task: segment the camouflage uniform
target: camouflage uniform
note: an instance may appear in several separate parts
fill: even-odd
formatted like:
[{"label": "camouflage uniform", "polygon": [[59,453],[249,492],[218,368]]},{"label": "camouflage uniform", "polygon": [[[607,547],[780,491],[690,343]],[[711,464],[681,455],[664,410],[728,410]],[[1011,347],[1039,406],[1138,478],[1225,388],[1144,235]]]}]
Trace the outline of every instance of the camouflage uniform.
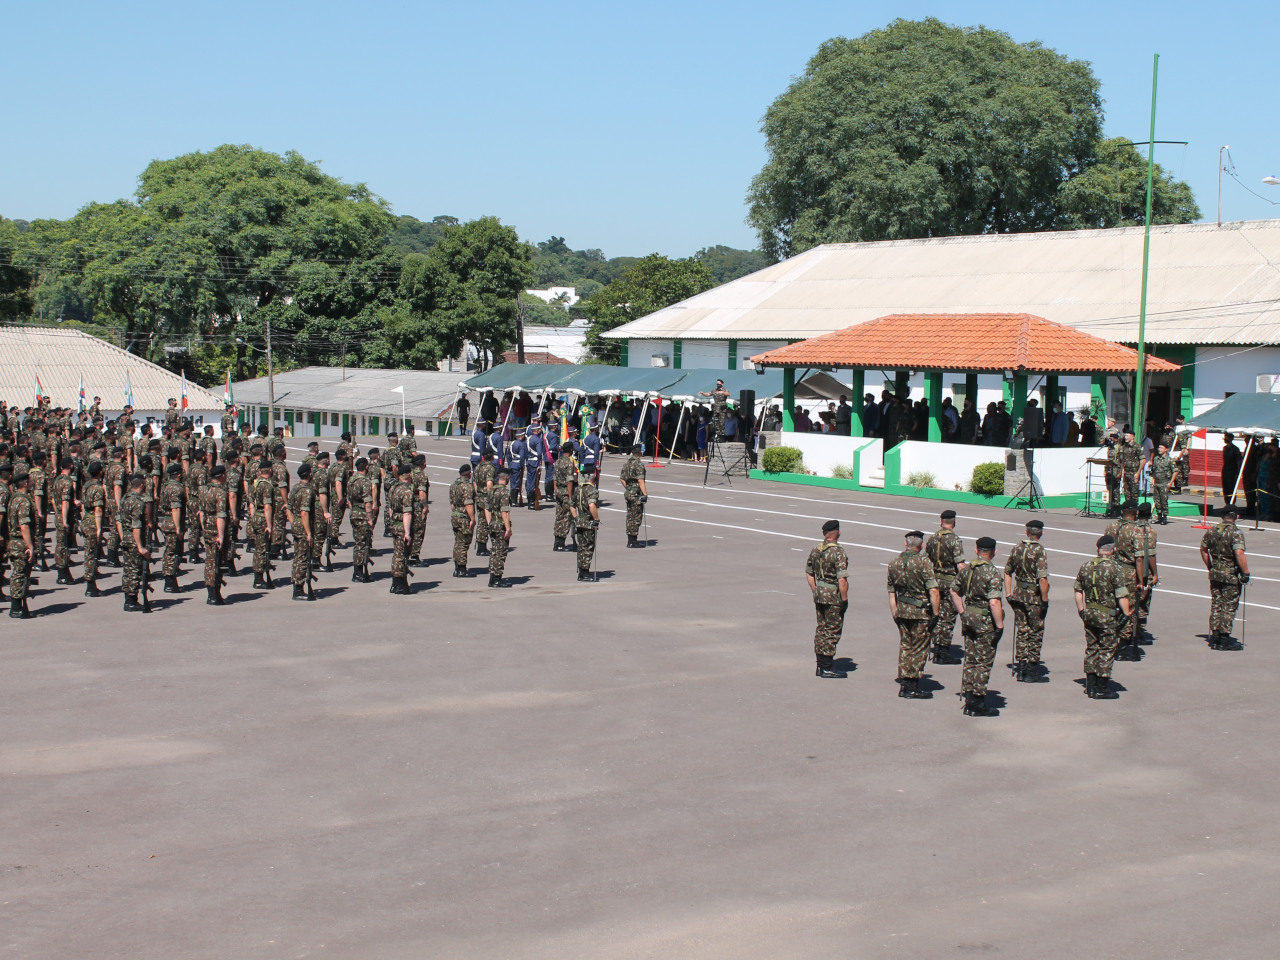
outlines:
[{"label": "camouflage uniform", "polygon": [[238,424],[237,419],[234,413],[228,411],[223,413],[221,419],[220,428],[225,441],[226,437],[234,436],[238,431]]},{"label": "camouflage uniform", "polygon": [[939,587],[931,563],[923,554],[906,550],[890,563],[887,574],[888,593],[897,594],[897,624],[900,636],[898,678],[917,680],[922,676],[929,644],[929,624],[932,614],[930,591]]},{"label": "camouflage uniform", "polygon": [[562,541],[570,531],[570,495],[569,485],[576,480],[576,469],[571,456],[559,457],[555,462],[554,477],[556,508],[553,531],[553,536]]},{"label": "camouflage uniform", "polygon": [[295,588],[309,588],[312,573],[312,550],[308,548],[307,531],[303,521],[304,515],[310,517],[314,523],[315,493],[308,482],[300,482],[289,494],[288,506],[292,519],[292,532],[294,539],[294,551],[291,574],[291,582]]},{"label": "camouflage uniform", "polygon": [[[28,469],[28,489],[33,505],[33,541],[37,558],[43,560],[47,531],[47,516],[51,499],[49,495],[52,487],[43,469],[36,464]],[[73,497],[72,509],[68,511],[70,529],[66,537],[68,547],[74,540],[75,527],[74,492],[74,479],[72,479]],[[56,566],[67,567],[69,560]],[[56,477],[59,472],[56,466],[52,469]]]},{"label": "camouflage uniform", "polygon": [[398,480],[398,469],[400,462],[398,447],[390,445],[380,459],[381,466],[384,472],[383,496],[384,520],[384,536],[390,537],[390,519],[389,498],[391,489]]},{"label": "camouflage uniform", "polygon": [[1149,599],[1144,599],[1144,584],[1151,579],[1150,560],[1155,554],[1155,534],[1147,524],[1136,521],[1130,521],[1122,524],[1114,536],[1115,542],[1114,562],[1119,565],[1133,606],[1140,604],[1144,617],[1149,604]]},{"label": "camouflage uniform", "polygon": [[962,672],[962,693],[985,696],[999,638],[990,604],[991,600],[1003,600],[1003,584],[1000,571],[988,560],[978,556],[956,579],[955,589],[964,602],[965,611],[961,619],[965,651]]},{"label": "camouflage uniform", "polygon": [[8,525],[8,553],[10,564],[10,596],[12,601],[19,604],[26,599],[30,577],[32,559],[27,553],[27,548],[21,534],[21,526],[26,525],[34,538],[33,506],[31,498],[27,492],[15,489],[10,492],[6,509],[6,514]]},{"label": "camouflage uniform", "polygon": [[1044,636],[1044,621],[1048,605],[1042,596],[1039,581],[1049,577],[1046,552],[1038,540],[1027,538],[1013,548],[1005,564],[1004,573],[1013,580],[1009,604],[1013,611],[1015,624],[1015,642],[1014,658],[1017,664],[1035,666],[1041,659]]},{"label": "camouflage uniform", "polygon": [[367,509],[372,500],[372,488],[368,475],[356,472],[351,478],[346,490],[347,498],[350,507],[353,542],[353,563],[356,568],[362,570],[369,561],[369,550],[371,543],[371,528],[369,522]]},{"label": "camouflage uniform", "polygon": [[1159,519],[1167,518],[1169,510],[1168,505],[1169,487],[1175,476],[1175,462],[1166,454],[1157,454],[1152,458],[1151,469],[1151,478],[1155,510]]},{"label": "camouflage uniform", "polygon": [[466,506],[475,504],[474,487],[469,477],[461,476],[451,484],[449,495],[451,514],[451,523],[455,536],[453,559],[456,566],[466,567],[472,534],[471,522],[466,510]]},{"label": "camouflage uniform", "polygon": [[846,552],[838,543],[825,541],[813,547],[806,563],[806,574],[815,580],[813,599],[816,611],[817,623],[814,636],[814,652],[819,659],[833,657],[841,637],[844,618],[844,608],[838,581],[848,578],[848,560]]},{"label": "camouflage uniform", "polygon": [[221,518],[225,523],[224,542],[230,539],[230,521],[228,515],[227,491],[223,485],[211,482],[202,489],[200,496],[200,511],[202,516],[205,553],[204,580],[206,588],[217,588],[221,583],[220,562],[220,549],[217,541],[218,535],[217,520]]},{"label": "camouflage uniform", "polygon": [[283,461],[272,459],[271,464],[271,475],[274,496],[273,511],[273,520],[271,534],[271,547],[278,553],[283,550],[285,540],[286,518],[286,506],[290,501],[290,480],[288,470]]},{"label": "camouflage uniform", "polygon": [[110,552],[119,550],[121,546],[117,520],[117,514],[120,504],[115,495],[119,490],[121,502],[125,491],[125,471],[122,463],[113,460],[109,461],[103,474],[103,483],[107,506],[106,549]]},{"label": "camouflage uniform", "polygon": [[[329,526],[329,536],[336,547],[340,538],[341,526],[347,510],[347,489],[352,471],[349,459],[339,461],[335,459],[331,464],[328,474],[330,509],[332,520]],[[341,496],[338,495],[341,487]]]},{"label": "camouflage uniform", "polygon": [[477,520],[475,530],[475,541],[478,554],[481,550],[487,549],[488,530],[481,511],[487,509],[488,497],[495,474],[496,469],[492,460],[482,460],[480,464],[475,467],[473,474],[475,489],[475,503],[477,514]]},{"label": "camouflage uniform", "polygon": [[646,478],[646,470],[640,457],[633,450],[624,462],[620,476],[625,488],[626,516],[626,534],[630,537],[638,536],[643,519],[644,505],[641,501],[642,493],[639,481]]},{"label": "camouflage uniform", "polygon": [[270,478],[260,476],[253,481],[250,500],[253,509],[250,530],[254,545],[253,568],[255,575],[270,577],[271,560],[270,555],[270,527],[267,521],[266,506],[271,505],[274,513],[275,490]]},{"label": "camouflage uniform", "polygon": [[143,559],[134,540],[133,531],[137,530],[142,534],[144,530],[144,504],[140,493],[131,490],[125,494],[121,502],[117,518],[120,528],[120,535],[122,546],[122,593],[129,598],[134,597],[143,588]]},{"label": "camouflage uniform", "polygon": [[932,564],[940,593],[939,618],[930,635],[934,663],[954,663],[949,651],[958,615],[950,595],[952,586],[965,560],[962,539],[952,530],[943,527],[930,537],[924,545],[924,554]]},{"label": "camouflage uniform", "polygon": [[[724,437],[724,427],[727,416],[727,406],[730,395],[728,390],[722,387],[711,391],[712,416],[711,429],[708,440],[714,442],[722,441]],[[642,423],[639,429],[643,430],[644,425]]]},{"label": "camouflage uniform", "polygon": [[1084,625],[1086,644],[1084,663],[1084,673],[1105,679],[1110,677],[1118,643],[1117,628],[1118,599],[1130,596],[1122,568],[1108,557],[1098,556],[1081,565],[1074,583],[1074,590],[1083,593],[1086,605],[1080,616]]},{"label": "camouflage uniform", "polygon": [[[76,520],[74,481],[70,475],[59,473],[53,482],[52,499],[55,521],[55,566],[60,570],[69,566],[69,542]],[[62,506],[67,503],[67,521],[64,526],[62,516]],[[28,490],[32,490],[29,476]],[[37,545],[37,553],[41,552],[39,543]],[[33,527],[33,534],[37,533]]]},{"label": "camouflage uniform", "polygon": [[1143,459],[1143,450],[1141,444],[1123,441],[1117,445],[1117,459],[1124,471],[1123,480],[1123,500],[1137,500],[1139,496],[1139,480]]},{"label": "camouflage uniform", "polygon": [[[167,478],[161,488],[157,506],[159,530],[164,534],[164,549],[162,567],[162,575],[167,578],[177,577],[182,551],[182,538],[185,519],[182,514],[186,504],[186,490],[179,475]],[[179,510],[179,519],[176,525],[172,515],[174,509]]]},{"label": "camouflage uniform", "polygon": [[203,501],[202,491],[207,487],[207,468],[203,463],[191,462],[185,475],[186,501],[191,506],[187,515],[187,543],[189,552],[194,553],[202,541],[202,522],[199,510],[203,509]]},{"label": "camouflage uniform", "polygon": [[1119,508],[1121,500],[1120,494],[1123,466],[1121,461],[1122,445],[1118,440],[1107,449],[1107,464],[1105,468],[1105,477],[1108,494],[1108,515],[1115,515]]},{"label": "camouflage uniform", "polygon": [[592,518],[588,505],[596,504],[598,510],[598,490],[588,477],[582,477],[574,488],[573,501],[577,514],[575,521],[575,534],[577,546],[577,567],[580,575],[590,571],[595,551],[599,521]]},{"label": "camouflage uniform", "polygon": [[[84,576],[87,581],[94,581],[98,576],[99,551],[102,541],[102,535],[99,531],[99,523],[105,532],[108,524],[105,493],[101,479],[90,478],[82,493],[83,515],[81,519],[81,529],[84,539]],[[101,518],[95,518],[95,508],[100,508],[102,512]]]},{"label": "camouflage uniform", "polygon": [[330,530],[329,522],[325,515],[326,509],[331,513],[332,504],[329,492],[329,472],[331,468],[321,466],[318,461],[313,467],[309,482],[315,494],[315,500],[312,525],[313,539],[313,569],[320,564],[324,557]]},{"label": "camouflage uniform", "polygon": [[506,520],[510,518],[511,510],[512,490],[508,484],[495,483],[488,498],[490,551],[489,572],[491,578],[502,578],[509,546],[506,536]]},{"label": "camouflage uniform", "polygon": [[1235,554],[1246,549],[1245,538],[1234,522],[1224,520],[1204,535],[1201,546],[1210,556],[1209,576],[1211,596],[1211,608],[1209,620],[1210,634],[1230,636],[1241,596],[1240,566]]},{"label": "camouflage uniform", "polygon": [[410,476],[411,498],[413,520],[408,555],[416,560],[419,556],[424,541],[427,518],[429,489],[430,484],[423,468],[415,466]]},{"label": "camouflage uniform", "polygon": [[[403,514],[407,512],[412,513],[413,509],[412,495],[413,484],[401,480],[388,495],[388,508],[390,513],[393,542],[393,553],[391,565],[392,578],[406,578],[409,547],[404,535]],[[412,528],[409,532],[412,537]]]}]

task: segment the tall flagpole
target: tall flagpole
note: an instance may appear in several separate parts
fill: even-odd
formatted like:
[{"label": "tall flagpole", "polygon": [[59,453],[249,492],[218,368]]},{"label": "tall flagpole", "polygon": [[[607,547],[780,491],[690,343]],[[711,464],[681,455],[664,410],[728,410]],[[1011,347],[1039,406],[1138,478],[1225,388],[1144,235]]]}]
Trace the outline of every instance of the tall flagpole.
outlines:
[{"label": "tall flagpole", "polygon": [[1138,356],[1134,390],[1133,417],[1132,427],[1140,443],[1145,439],[1145,394],[1144,383],[1145,361],[1145,329],[1147,302],[1151,217],[1153,201],[1154,141],[1159,53],[1154,55],[1150,121],[1144,239],[1138,343]]}]

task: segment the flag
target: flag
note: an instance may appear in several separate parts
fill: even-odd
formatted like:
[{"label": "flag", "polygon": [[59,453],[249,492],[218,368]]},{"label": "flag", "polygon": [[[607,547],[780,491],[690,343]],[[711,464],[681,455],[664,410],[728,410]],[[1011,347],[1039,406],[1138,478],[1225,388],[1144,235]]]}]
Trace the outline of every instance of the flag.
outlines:
[{"label": "flag", "polygon": [[569,439],[569,420],[565,406],[560,409],[560,422],[559,431],[561,444],[565,442]]},{"label": "flag", "polygon": [[40,406],[46,395],[40,378],[38,370],[35,375],[37,387],[36,400],[36,406]]},{"label": "flag", "polygon": [[124,401],[126,406],[134,406],[134,398],[131,385],[131,381],[128,373],[126,373],[126,382],[124,390]]},{"label": "flag", "polygon": [[391,392],[395,392],[404,395],[404,386],[399,386],[391,389]]},{"label": "flag", "polygon": [[86,392],[82,374],[79,380],[78,407],[78,412],[83,412],[87,411]]},{"label": "flag", "polygon": [[1196,439],[1207,440],[1208,431],[1206,428],[1202,428],[1194,433],[1193,435]]},{"label": "flag", "polygon": [[185,412],[188,408],[187,382],[185,378],[185,368],[180,373],[180,399],[180,411]]},{"label": "flag", "polygon": [[224,404],[229,405],[234,409],[234,400],[231,376],[231,368],[228,366],[224,389]]}]

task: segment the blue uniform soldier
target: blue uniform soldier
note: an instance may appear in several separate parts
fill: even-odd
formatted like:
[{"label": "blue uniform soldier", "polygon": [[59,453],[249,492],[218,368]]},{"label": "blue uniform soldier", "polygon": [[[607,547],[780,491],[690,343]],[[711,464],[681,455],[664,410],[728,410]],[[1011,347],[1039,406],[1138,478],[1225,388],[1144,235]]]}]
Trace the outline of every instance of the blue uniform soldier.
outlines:
[{"label": "blue uniform soldier", "polygon": [[598,483],[599,476],[602,463],[602,443],[599,433],[599,426],[594,423],[590,426],[588,435],[580,442],[579,447],[580,458],[583,466],[592,476],[594,482]]},{"label": "blue uniform soldier", "polygon": [[538,484],[540,475],[544,469],[546,450],[545,441],[540,424],[534,423],[531,427],[526,443],[524,470],[524,482],[526,498],[529,509],[540,510],[541,493]]},{"label": "blue uniform soldier", "polygon": [[522,504],[523,478],[527,447],[523,432],[518,432],[506,449],[508,459],[506,466],[510,474],[510,506],[518,506]]},{"label": "blue uniform soldier", "polygon": [[487,421],[479,420],[471,437],[470,459],[473,469],[481,461],[483,454],[487,448],[487,436],[484,431]]}]

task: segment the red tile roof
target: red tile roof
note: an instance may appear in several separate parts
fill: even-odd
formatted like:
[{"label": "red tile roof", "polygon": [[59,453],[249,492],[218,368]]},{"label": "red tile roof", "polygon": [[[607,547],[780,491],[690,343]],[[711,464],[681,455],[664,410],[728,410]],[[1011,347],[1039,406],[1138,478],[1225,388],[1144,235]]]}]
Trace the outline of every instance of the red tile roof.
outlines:
[{"label": "red tile roof", "polygon": [[[572,362],[545,351],[525,351],[525,364],[569,364]],[[517,350],[510,350],[503,353],[501,359],[505,363],[517,363]]]},{"label": "red tile roof", "polygon": [[[843,368],[926,370],[960,372],[992,372],[1008,370],[1025,373],[1127,373],[1136,370],[1138,354],[1136,350],[1030,314],[987,314],[912,314],[887,316],[751,357],[752,362],[768,366],[814,366]],[[1148,354],[1145,368],[1150,372],[1174,372],[1180,366]]]}]

